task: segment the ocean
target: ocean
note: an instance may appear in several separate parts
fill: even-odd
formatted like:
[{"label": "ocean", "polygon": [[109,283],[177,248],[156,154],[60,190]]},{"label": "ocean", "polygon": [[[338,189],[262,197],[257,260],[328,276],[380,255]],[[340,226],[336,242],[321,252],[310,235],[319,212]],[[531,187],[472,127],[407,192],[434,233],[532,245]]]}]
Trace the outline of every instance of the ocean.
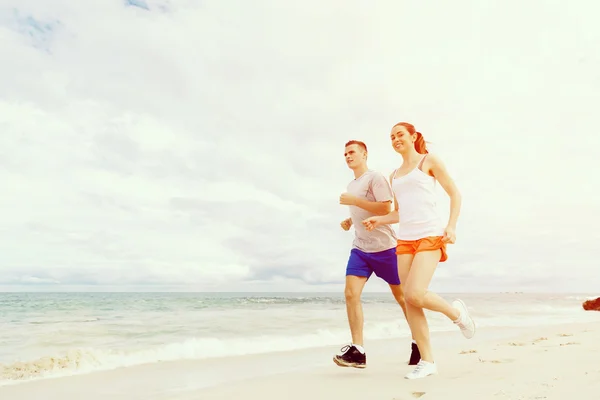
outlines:
[{"label": "ocean", "polygon": [[[350,340],[343,293],[0,293],[0,385],[21,384],[31,380],[81,374],[126,367],[132,367],[168,361],[222,359],[245,355],[324,347],[331,347],[332,354]],[[470,308],[479,328],[523,327],[598,320],[597,316],[582,310],[581,301],[593,296],[557,294],[489,294],[443,294],[446,299],[462,298]],[[408,338],[409,330],[400,308],[389,293],[364,293],[363,300],[365,319],[365,344],[380,339]],[[457,329],[441,315],[428,313],[431,330],[440,332]]]}]

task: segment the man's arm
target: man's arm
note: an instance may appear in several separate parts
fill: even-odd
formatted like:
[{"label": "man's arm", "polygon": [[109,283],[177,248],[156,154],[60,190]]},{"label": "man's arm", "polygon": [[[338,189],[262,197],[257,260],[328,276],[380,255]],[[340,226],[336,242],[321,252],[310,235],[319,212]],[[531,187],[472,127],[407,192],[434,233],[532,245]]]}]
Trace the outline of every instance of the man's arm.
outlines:
[{"label": "man's arm", "polygon": [[[392,187],[393,177],[395,174],[395,170],[389,177],[389,184],[388,188],[389,192],[393,198],[394,202],[394,208],[391,212],[387,213],[382,216],[368,218],[362,222],[365,227],[370,231],[375,228],[373,224],[382,225],[389,225],[398,223],[399,221],[398,205],[396,197],[391,188]],[[387,180],[386,185],[387,187]]]},{"label": "man's arm", "polygon": [[379,215],[384,215],[389,212],[389,208],[391,201],[382,202],[378,201],[370,201],[363,199],[357,197],[348,193],[343,193],[340,197],[340,204],[345,205],[357,206],[374,214]]},{"label": "man's arm", "polygon": [[387,214],[391,211],[390,207],[393,200],[393,194],[389,185],[383,175],[379,174],[375,174],[371,182],[371,189],[376,201],[372,201],[352,196],[351,205],[356,206],[376,215],[382,216]]},{"label": "man's arm", "polygon": [[340,197],[340,204],[345,205],[350,205],[359,207],[374,214],[379,215],[386,215],[390,210],[391,200],[383,201],[370,201],[363,199],[357,197],[348,193],[343,193]]},{"label": "man's arm", "polygon": [[372,212],[378,215],[385,215],[391,212],[392,202],[395,200],[393,192],[390,185],[382,173],[375,174],[371,183],[372,192],[375,198],[377,204],[379,204],[378,208]]},{"label": "man's arm", "polygon": [[390,207],[391,201],[374,201],[374,202],[359,198],[356,198],[354,205],[372,213],[378,215],[387,215],[390,211]]}]

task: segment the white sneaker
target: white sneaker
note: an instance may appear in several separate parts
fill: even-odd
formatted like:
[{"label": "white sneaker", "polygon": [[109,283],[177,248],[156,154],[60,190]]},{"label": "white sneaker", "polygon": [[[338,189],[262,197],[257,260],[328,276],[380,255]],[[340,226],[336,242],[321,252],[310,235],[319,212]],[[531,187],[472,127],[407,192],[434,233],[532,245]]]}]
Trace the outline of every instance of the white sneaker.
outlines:
[{"label": "white sneaker", "polygon": [[470,314],[465,304],[462,300],[458,299],[451,303],[453,307],[459,311],[460,315],[457,321],[453,322],[460,328],[462,333],[465,338],[469,339],[473,337],[475,333],[476,329],[475,323]]},{"label": "white sneaker", "polygon": [[417,379],[424,378],[428,376],[437,374],[437,364],[421,360],[416,366],[416,368],[405,376],[405,379]]}]

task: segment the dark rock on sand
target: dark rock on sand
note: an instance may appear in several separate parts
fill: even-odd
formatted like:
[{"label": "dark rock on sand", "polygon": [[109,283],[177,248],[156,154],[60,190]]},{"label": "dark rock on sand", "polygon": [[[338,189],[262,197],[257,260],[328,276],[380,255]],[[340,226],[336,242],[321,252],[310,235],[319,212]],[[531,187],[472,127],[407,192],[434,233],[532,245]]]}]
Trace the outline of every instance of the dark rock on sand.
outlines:
[{"label": "dark rock on sand", "polygon": [[592,300],[588,300],[583,303],[583,306],[584,310],[589,310],[600,311],[600,297]]}]

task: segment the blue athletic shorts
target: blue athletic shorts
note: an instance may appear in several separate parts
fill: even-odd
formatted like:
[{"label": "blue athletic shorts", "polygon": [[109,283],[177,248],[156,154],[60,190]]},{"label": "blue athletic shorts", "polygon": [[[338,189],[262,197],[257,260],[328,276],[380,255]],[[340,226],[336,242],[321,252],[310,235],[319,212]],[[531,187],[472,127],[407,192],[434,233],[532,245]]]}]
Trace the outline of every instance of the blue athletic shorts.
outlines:
[{"label": "blue athletic shorts", "polygon": [[400,284],[397,266],[397,259],[395,247],[390,249],[379,252],[369,253],[353,248],[351,251],[346,270],[346,275],[365,277],[369,278],[373,272],[389,284],[396,285]]}]

